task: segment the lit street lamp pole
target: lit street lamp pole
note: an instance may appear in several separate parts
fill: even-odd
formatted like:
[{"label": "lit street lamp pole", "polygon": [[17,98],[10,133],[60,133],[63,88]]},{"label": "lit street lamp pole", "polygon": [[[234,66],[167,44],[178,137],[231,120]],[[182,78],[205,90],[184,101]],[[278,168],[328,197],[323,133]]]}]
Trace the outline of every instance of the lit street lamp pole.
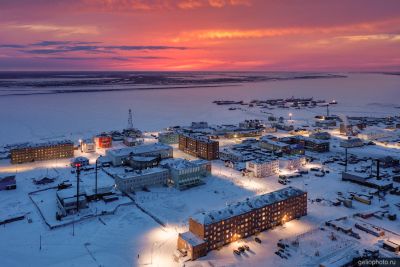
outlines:
[{"label": "lit street lamp pole", "polygon": [[82,141],[83,143],[82,139],[79,139],[79,141],[81,153],[83,153],[83,152]]},{"label": "lit street lamp pole", "polygon": [[289,113],[289,119],[291,122],[292,118],[292,113]]},{"label": "lit street lamp pole", "polygon": [[78,163],[74,166],[76,167],[77,181],[77,191],[76,198],[77,204],[76,202],[77,214],[79,211],[79,190],[80,174],[80,168],[81,164]]},{"label": "lit street lamp pole", "polygon": [[96,159],[95,164],[95,196],[97,200],[98,194],[98,160],[102,157],[101,155]]}]

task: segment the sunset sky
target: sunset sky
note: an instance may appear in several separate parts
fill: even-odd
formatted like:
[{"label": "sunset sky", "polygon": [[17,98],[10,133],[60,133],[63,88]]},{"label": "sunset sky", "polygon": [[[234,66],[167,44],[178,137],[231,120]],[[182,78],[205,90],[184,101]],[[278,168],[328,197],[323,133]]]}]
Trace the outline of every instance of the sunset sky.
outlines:
[{"label": "sunset sky", "polygon": [[368,71],[373,70],[400,71],[400,1],[340,0],[336,1],[308,0],[173,0],[0,0],[0,70],[184,70],[249,70],[272,71]]}]

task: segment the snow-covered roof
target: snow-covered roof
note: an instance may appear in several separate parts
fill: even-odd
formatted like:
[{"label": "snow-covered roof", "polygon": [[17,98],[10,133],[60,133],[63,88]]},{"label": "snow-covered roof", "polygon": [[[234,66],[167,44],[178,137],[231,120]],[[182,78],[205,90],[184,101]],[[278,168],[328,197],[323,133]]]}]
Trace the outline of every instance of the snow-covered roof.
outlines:
[{"label": "snow-covered roof", "polygon": [[139,155],[145,153],[149,153],[158,151],[163,150],[172,150],[172,147],[161,143],[154,143],[156,144],[151,144],[141,145],[133,147],[117,149],[107,150],[107,154],[114,156],[127,156],[131,154],[134,155]]},{"label": "snow-covered roof", "polygon": [[181,134],[185,137],[192,138],[190,139],[195,139],[195,140],[207,143],[214,143],[218,141],[212,140],[206,136],[201,134],[199,135],[200,134],[195,134],[183,133],[185,134]]},{"label": "snow-covered roof", "polygon": [[[60,199],[64,200],[64,199],[76,197],[77,189],[75,186],[71,187],[66,189],[58,190],[56,194]],[[85,186],[82,182],[80,185],[79,197],[87,195],[86,194]]]},{"label": "snow-covered roof", "polygon": [[116,176],[121,179],[131,179],[136,177],[140,177],[144,175],[158,173],[168,171],[167,169],[159,167],[153,167],[155,168],[150,168],[142,170],[137,170],[132,172],[117,174]]},{"label": "snow-covered roof", "polygon": [[173,169],[180,170],[197,167],[200,165],[206,164],[208,162],[204,160],[200,160],[190,161],[184,159],[178,158],[171,158],[169,159],[162,160],[161,165],[166,166]]},{"label": "snow-covered roof", "polygon": [[229,205],[225,208],[220,210],[216,210],[208,212],[204,212],[193,216],[191,218],[201,224],[207,225],[227,219],[233,217],[246,213],[252,210],[261,208],[268,205],[290,198],[291,197],[299,196],[305,193],[305,192],[299,189],[292,187],[288,187],[272,192],[250,198],[248,198],[244,201],[238,202],[235,204]]},{"label": "snow-covered roof", "polygon": [[71,145],[73,145],[73,142],[70,140],[61,140],[57,141],[51,141],[40,143],[28,143],[22,146],[15,148],[16,149],[33,148],[44,147],[48,147],[53,146],[66,144]]},{"label": "snow-covered roof", "polygon": [[183,240],[184,240],[193,247],[204,243],[206,242],[191,232],[189,231],[186,232],[180,234],[180,235]]}]

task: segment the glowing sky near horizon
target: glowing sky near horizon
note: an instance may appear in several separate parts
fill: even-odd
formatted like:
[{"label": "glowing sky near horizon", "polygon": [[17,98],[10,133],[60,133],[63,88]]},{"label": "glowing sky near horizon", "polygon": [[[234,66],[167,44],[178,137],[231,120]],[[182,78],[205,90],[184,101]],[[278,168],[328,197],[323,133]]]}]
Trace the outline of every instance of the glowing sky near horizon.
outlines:
[{"label": "glowing sky near horizon", "polygon": [[361,0],[322,1],[318,0],[173,0],[139,0],[0,0],[0,70],[179,70],[248,70],[271,71],[367,71],[371,70],[400,71],[400,0],[377,1]]}]

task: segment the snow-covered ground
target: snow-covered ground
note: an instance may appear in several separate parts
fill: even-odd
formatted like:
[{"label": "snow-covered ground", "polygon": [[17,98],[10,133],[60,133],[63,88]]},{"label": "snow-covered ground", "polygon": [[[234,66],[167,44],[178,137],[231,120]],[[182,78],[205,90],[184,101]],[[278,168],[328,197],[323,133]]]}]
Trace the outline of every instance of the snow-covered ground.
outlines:
[{"label": "snow-covered ground", "polygon": [[[136,192],[134,198],[143,210],[134,205],[121,206],[114,214],[99,217],[51,230],[44,222],[29,196],[30,192],[55,185],[65,180],[75,181],[68,160],[58,160],[17,165],[11,165],[4,159],[0,163],[0,174],[17,174],[17,190],[0,191],[0,216],[19,212],[28,213],[29,220],[23,220],[0,226],[0,266],[181,266],[172,259],[179,233],[188,230],[187,220],[191,216],[202,211],[223,208],[226,204],[242,200],[247,197],[283,188],[276,176],[261,179],[242,176],[239,172],[226,168],[221,161],[212,161],[213,172],[204,185],[182,191],[172,188],[160,187],[150,188],[150,192]],[[228,107],[218,106],[210,102],[217,99],[251,100],[255,98],[292,97],[312,96],[327,100],[336,99],[340,103],[331,109],[332,114],[396,115],[400,110],[395,108],[399,94],[400,77],[375,74],[352,74],[345,78],[268,82],[213,88],[119,92],[16,97],[0,98],[0,123],[6,127],[0,127],[0,144],[69,137],[74,140],[90,136],[103,130],[120,129],[126,126],[128,108],[133,108],[135,126],[147,131],[160,130],[166,126],[179,124],[188,125],[192,121],[204,120],[213,123],[237,123],[242,119],[267,117],[259,109],[246,107],[242,110],[228,111]],[[378,209],[387,202],[390,206],[390,210],[400,218],[399,209],[392,205],[400,202],[399,196],[387,194],[383,202],[374,197],[370,206],[353,200],[353,208],[331,206],[329,201],[337,198],[337,192],[353,192],[366,193],[370,190],[362,186],[341,181],[340,174],[344,166],[330,164],[324,167],[331,172],[323,177],[316,177],[312,172],[300,178],[293,179],[290,185],[308,191],[308,215],[260,234],[261,244],[256,243],[253,237],[235,242],[196,261],[185,263],[185,266],[302,266],[309,264],[313,246],[323,243],[325,249],[333,251],[348,239],[357,246],[366,247],[377,246],[379,239],[362,233],[360,240],[343,235],[337,243],[328,239],[326,233],[317,233],[310,238],[309,244],[298,254],[294,251],[289,259],[282,259],[275,254],[277,240],[294,238],[319,227],[326,221],[360,212]],[[272,110],[273,115],[287,117],[289,112],[293,112],[293,123],[297,125],[308,124],[315,115],[325,113],[324,108],[298,110],[290,109]],[[388,155],[399,156],[399,149],[379,146],[370,146],[350,150],[356,155]],[[55,190],[47,190],[37,196],[38,206],[51,216],[55,211]],[[382,227],[394,233],[400,234],[400,224],[396,221],[372,218],[364,221]],[[339,139],[334,139],[332,152],[318,156],[319,160],[306,167],[320,166],[322,161],[330,155],[344,152],[339,146]],[[38,186],[32,183],[32,179],[44,176],[57,178],[54,184]],[[250,251],[240,257],[231,252],[243,243],[249,244]],[[94,172],[88,172],[83,178],[88,185],[94,182]],[[182,153],[174,148],[174,157],[193,158]],[[103,173],[99,178],[104,181],[111,178]],[[166,225],[161,225],[148,215],[154,216]],[[92,164],[98,154],[91,154],[90,159]],[[321,259],[312,258],[314,264]],[[233,142],[223,142],[227,146]],[[356,164],[351,168],[356,168],[361,164]],[[148,138],[146,142],[155,141]],[[316,202],[317,197],[323,201]]]}]

